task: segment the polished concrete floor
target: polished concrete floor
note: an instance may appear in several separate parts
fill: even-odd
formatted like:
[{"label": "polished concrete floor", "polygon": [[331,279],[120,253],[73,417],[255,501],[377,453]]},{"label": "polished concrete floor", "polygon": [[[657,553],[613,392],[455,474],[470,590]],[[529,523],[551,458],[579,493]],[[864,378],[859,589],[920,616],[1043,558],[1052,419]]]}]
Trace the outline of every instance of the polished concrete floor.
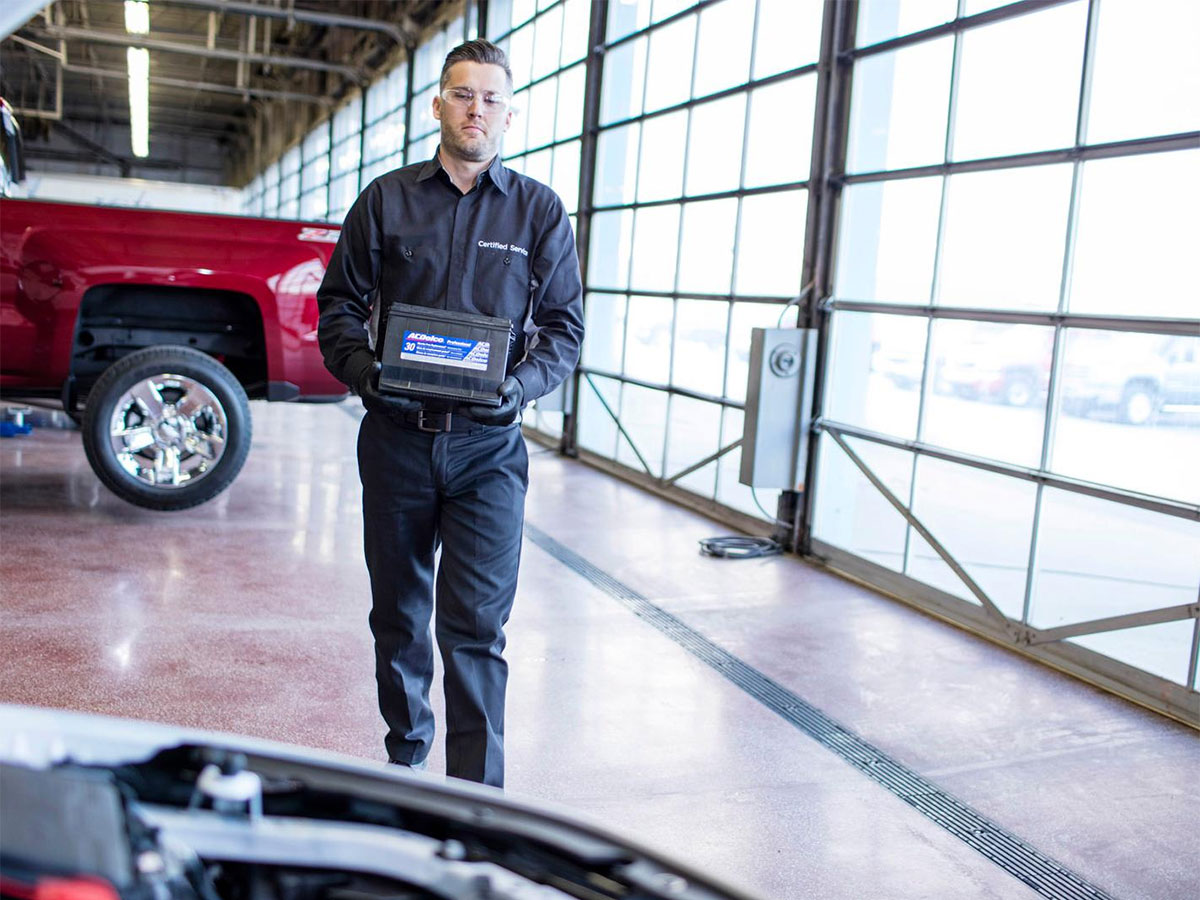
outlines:
[{"label": "polished concrete floor", "polygon": [[[376,710],[354,447],[358,416],[353,406],[255,405],[255,443],[243,473],[224,496],[191,512],[160,514],[132,508],[102,489],[85,462],[78,432],[48,428],[0,442],[0,700],[92,711],[260,736],[382,760],[382,729]],[[1184,727],[940,623],[792,557],[728,562],[699,556],[696,541],[726,529],[584,466],[532,448],[528,522],[904,764],[1115,898],[1200,898],[1200,736]],[[508,791],[566,806],[769,898],[1024,898],[1035,892],[789,724],[529,539],[509,633]],[[442,764],[440,747],[430,761],[435,776]]]}]

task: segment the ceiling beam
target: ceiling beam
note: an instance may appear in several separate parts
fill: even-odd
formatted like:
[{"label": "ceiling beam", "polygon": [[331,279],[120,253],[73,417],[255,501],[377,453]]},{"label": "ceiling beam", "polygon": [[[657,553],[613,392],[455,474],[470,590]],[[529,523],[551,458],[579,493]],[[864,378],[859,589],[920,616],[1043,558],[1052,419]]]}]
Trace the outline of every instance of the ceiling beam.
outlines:
[{"label": "ceiling beam", "polygon": [[302,57],[278,56],[209,47],[202,45],[159,40],[137,35],[68,26],[45,26],[36,29],[37,36],[58,40],[73,40],[129,47],[138,47],[159,51],[246,62],[255,64],[333,72],[357,83],[365,83],[365,76],[354,67]]},{"label": "ceiling beam", "polygon": [[[152,85],[239,96],[253,96],[267,99],[288,100],[310,103],[327,107],[333,104],[332,98],[301,93],[254,87],[239,88],[232,86],[152,75],[149,80]],[[128,73],[124,71],[72,65],[68,65],[64,68],[70,73],[120,80],[128,80]]]},{"label": "ceiling beam", "polygon": [[180,6],[252,16],[283,19],[339,28],[375,31],[386,35],[398,44],[409,47],[416,37],[416,29],[406,15],[405,19],[406,27],[391,22],[346,15],[296,8],[291,4],[284,7],[275,7],[231,0],[158,0],[159,4],[165,6]]}]

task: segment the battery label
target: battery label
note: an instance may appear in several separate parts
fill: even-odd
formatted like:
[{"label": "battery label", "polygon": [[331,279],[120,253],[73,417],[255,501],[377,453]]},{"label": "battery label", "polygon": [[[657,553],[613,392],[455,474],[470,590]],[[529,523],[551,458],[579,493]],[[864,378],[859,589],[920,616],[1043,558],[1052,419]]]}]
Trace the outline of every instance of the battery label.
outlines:
[{"label": "battery label", "polygon": [[406,330],[403,335],[400,358],[405,361],[454,367],[480,371],[487,371],[490,352],[490,342],[472,340],[417,331]]}]

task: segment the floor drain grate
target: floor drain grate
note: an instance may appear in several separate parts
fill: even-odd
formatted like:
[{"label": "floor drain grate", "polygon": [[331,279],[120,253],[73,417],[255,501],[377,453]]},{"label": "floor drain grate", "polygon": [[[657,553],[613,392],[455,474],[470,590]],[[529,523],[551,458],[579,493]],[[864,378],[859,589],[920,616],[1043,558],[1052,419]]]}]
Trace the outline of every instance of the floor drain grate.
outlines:
[{"label": "floor drain grate", "polygon": [[1057,900],[1100,900],[1111,896],[991,821],[825,715],[820,710],[727,651],[528,522],[524,531],[530,541],[618,601],[755,699],[966,844],[1046,898]]}]

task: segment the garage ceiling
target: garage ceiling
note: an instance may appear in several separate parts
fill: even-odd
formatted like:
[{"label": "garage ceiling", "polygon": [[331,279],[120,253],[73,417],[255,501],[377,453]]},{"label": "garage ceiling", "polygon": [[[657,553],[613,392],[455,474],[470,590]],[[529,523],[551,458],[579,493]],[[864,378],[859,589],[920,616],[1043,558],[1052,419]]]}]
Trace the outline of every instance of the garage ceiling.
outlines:
[{"label": "garage ceiling", "polygon": [[[0,93],[15,107],[26,138],[26,155],[31,170],[85,172],[241,186],[353,92],[402,59],[433,28],[463,11],[464,0],[352,0],[150,0],[150,34],[142,36],[126,33],[123,0],[59,0],[48,5],[27,2],[29,18],[0,44]],[[150,156],[135,158],[130,147],[127,52],[130,46],[148,47],[150,59]]]}]

